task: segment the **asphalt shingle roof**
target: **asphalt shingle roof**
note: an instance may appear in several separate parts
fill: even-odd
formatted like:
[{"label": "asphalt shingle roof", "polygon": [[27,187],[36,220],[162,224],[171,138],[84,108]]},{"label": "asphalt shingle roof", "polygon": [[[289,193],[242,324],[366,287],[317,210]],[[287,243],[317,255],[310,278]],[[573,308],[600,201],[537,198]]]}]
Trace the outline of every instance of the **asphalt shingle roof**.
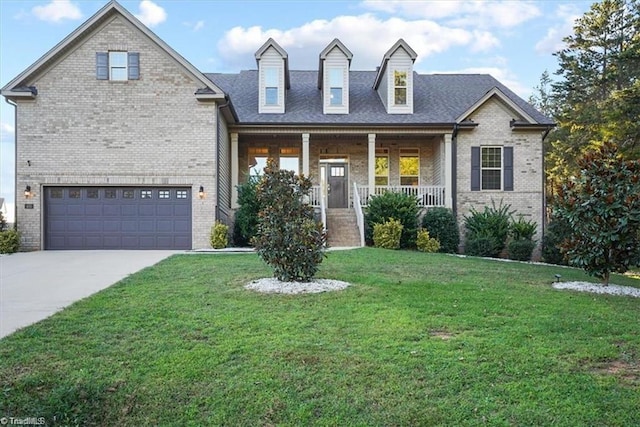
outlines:
[{"label": "asphalt shingle roof", "polygon": [[285,114],[258,114],[258,70],[249,70],[234,74],[205,73],[205,76],[227,93],[232,101],[240,123],[249,124],[301,124],[384,125],[421,125],[454,124],[457,118],[495,87],[499,88],[506,96],[540,124],[553,124],[552,120],[545,116],[490,75],[474,74],[441,74],[427,75],[414,73],[414,114],[387,114],[383,104],[373,87],[376,71],[350,71],[349,92],[350,101],[349,114],[323,114],[321,92],[317,87],[318,71],[290,71],[291,88],[287,93]]}]

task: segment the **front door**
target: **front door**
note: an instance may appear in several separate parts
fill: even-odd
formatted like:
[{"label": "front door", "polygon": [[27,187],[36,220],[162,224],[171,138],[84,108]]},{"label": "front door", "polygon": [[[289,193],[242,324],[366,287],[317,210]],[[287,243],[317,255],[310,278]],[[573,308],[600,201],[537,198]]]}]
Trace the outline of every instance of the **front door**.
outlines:
[{"label": "front door", "polygon": [[328,208],[348,208],[348,169],[346,163],[330,163],[327,165],[328,171],[327,189],[328,193]]}]

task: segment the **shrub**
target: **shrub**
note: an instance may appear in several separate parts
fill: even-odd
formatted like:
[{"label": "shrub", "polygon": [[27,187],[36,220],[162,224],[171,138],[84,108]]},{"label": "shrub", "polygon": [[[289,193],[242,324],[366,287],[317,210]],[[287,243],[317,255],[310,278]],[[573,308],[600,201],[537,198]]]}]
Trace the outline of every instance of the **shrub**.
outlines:
[{"label": "shrub", "polygon": [[452,211],[443,207],[436,207],[428,209],[422,220],[422,227],[426,229],[432,237],[438,240],[440,244],[440,252],[451,253],[457,253],[460,240],[459,231],[456,219]]},{"label": "shrub", "polygon": [[4,217],[4,216],[0,210],[0,232],[5,231],[8,229],[6,220]]},{"label": "shrub", "polygon": [[211,227],[210,242],[212,248],[217,249],[221,249],[227,247],[228,241],[228,226],[216,220],[216,223]]},{"label": "shrub", "polygon": [[527,239],[521,239],[517,240],[513,240],[507,245],[508,258],[513,260],[524,261],[529,261],[536,244],[533,240]]},{"label": "shrub", "polygon": [[537,222],[530,220],[525,220],[521,214],[517,221],[513,221],[510,225],[510,234],[514,240],[529,240],[533,241],[533,237],[537,230]]},{"label": "shrub", "polygon": [[495,257],[495,244],[494,239],[487,236],[474,236],[466,240],[465,245],[465,254],[473,256],[490,257]]},{"label": "shrub", "polygon": [[542,241],[542,257],[545,262],[560,265],[567,265],[568,263],[566,258],[559,247],[571,234],[571,229],[567,221],[556,215],[554,215],[548,225]]},{"label": "shrub", "polygon": [[11,230],[0,231],[0,254],[9,254],[14,253],[18,251],[20,246],[20,235],[18,231],[14,229],[9,229]]},{"label": "shrub", "polygon": [[255,176],[251,176],[246,183],[237,186],[238,196],[237,200],[239,207],[235,214],[233,236],[235,246],[249,246],[252,238],[256,235],[258,226],[258,218],[261,206],[258,200],[257,193],[259,178]]},{"label": "shrub", "polygon": [[314,209],[305,202],[312,185],[310,180],[303,176],[296,176],[293,171],[280,170],[273,159],[269,159],[257,190],[258,201],[262,208],[259,214],[258,230],[253,242],[258,253],[265,262],[273,268],[275,277],[282,281],[308,281],[314,276],[324,256],[323,248],[326,238],[322,224],[314,219]]},{"label": "shrub", "polygon": [[400,247],[410,249],[415,247],[417,232],[417,218],[419,210],[416,197],[402,193],[389,191],[381,195],[373,197],[369,200],[368,206],[366,210],[366,239],[369,244],[373,243],[373,224],[381,224],[393,218],[399,221],[403,226],[402,234],[400,240]]},{"label": "shrub", "polygon": [[429,233],[426,229],[422,229],[418,231],[416,243],[418,251],[430,253],[438,252],[441,248],[440,243],[437,239],[431,238]]},{"label": "shrub", "polygon": [[403,227],[403,226],[399,221],[392,218],[382,224],[374,223],[373,239],[375,247],[389,249],[399,249]]},{"label": "shrub", "polygon": [[[492,248],[489,254],[482,256],[498,257],[506,244],[510,229],[511,219],[514,212],[510,210],[511,205],[503,205],[502,200],[497,208],[493,200],[492,207],[485,206],[483,212],[478,212],[472,207],[470,210],[471,216],[465,216],[466,239],[465,248],[470,240],[476,240],[481,237],[491,240]],[[483,250],[488,249],[483,241],[482,246]],[[464,253],[469,253],[466,249]]]}]

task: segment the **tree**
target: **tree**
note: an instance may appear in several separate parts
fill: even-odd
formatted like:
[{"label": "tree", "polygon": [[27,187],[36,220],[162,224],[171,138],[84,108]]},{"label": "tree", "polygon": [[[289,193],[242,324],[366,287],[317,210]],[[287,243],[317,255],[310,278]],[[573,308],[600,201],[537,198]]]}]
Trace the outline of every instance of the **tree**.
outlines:
[{"label": "tree", "polygon": [[239,207],[235,214],[233,238],[235,246],[248,246],[252,238],[256,235],[258,227],[258,219],[261,208],[257,195],[259,180],[258,176],[250,176],[246,182],[237,186],[238,192],[238,198],[237,200]]},{"label": "tree", "polygon": [[555,204],[555,214],[566,221],[571,228],[571,234],[560,246],[571,265],[582,268],[588,273],[602,279],[606,286],[609,282],[611,272],[623,273],[640,261],[640,160],[624,161],[615,144],[605,142],[598,150],[590,151],[577,161],[581,173],[574,179],[558,186]]},{"label": "tree", "polygon": [[258,201],[261,207],[257,233],[253,240],[254,245],[258,253],[265,262],[273,268],[275,277],[282,281],[309,281],[315,274],[324,256],[323,248],[326,238],[322,224],[314,219],[314,209],[306,203],[312,185],[311,181],[302,175],[296,176],[293,171],[280,170],[274,159],[269,159],[257,189]]}]

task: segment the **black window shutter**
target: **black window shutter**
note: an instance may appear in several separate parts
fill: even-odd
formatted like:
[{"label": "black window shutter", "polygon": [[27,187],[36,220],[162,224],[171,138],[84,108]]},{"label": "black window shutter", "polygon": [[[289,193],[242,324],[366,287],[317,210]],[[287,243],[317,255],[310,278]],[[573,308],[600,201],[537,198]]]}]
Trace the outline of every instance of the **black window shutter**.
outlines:
[{"label": "black window shutter", "polygon": [[128,80],[135,80],[139,79],[140,70],[139,69],[139,53],[135,52],[128,52]]},{"label": "black window shutter", "polygon": [[471,147],[471,191],[480,191],[480,170],[481,172],[480,163],[480,147]]},{"label": "black window shutter", "polygon": [[99,80],[109,80],[108,59],[108,52],[96,52],[96,78]]},{"label": "black window shutter", "polygon": [[504,186],[504,191],[513,191],[514,189],[513,159],[513,147],[504,147],[503,150],[504,179],[503,188]]}]

